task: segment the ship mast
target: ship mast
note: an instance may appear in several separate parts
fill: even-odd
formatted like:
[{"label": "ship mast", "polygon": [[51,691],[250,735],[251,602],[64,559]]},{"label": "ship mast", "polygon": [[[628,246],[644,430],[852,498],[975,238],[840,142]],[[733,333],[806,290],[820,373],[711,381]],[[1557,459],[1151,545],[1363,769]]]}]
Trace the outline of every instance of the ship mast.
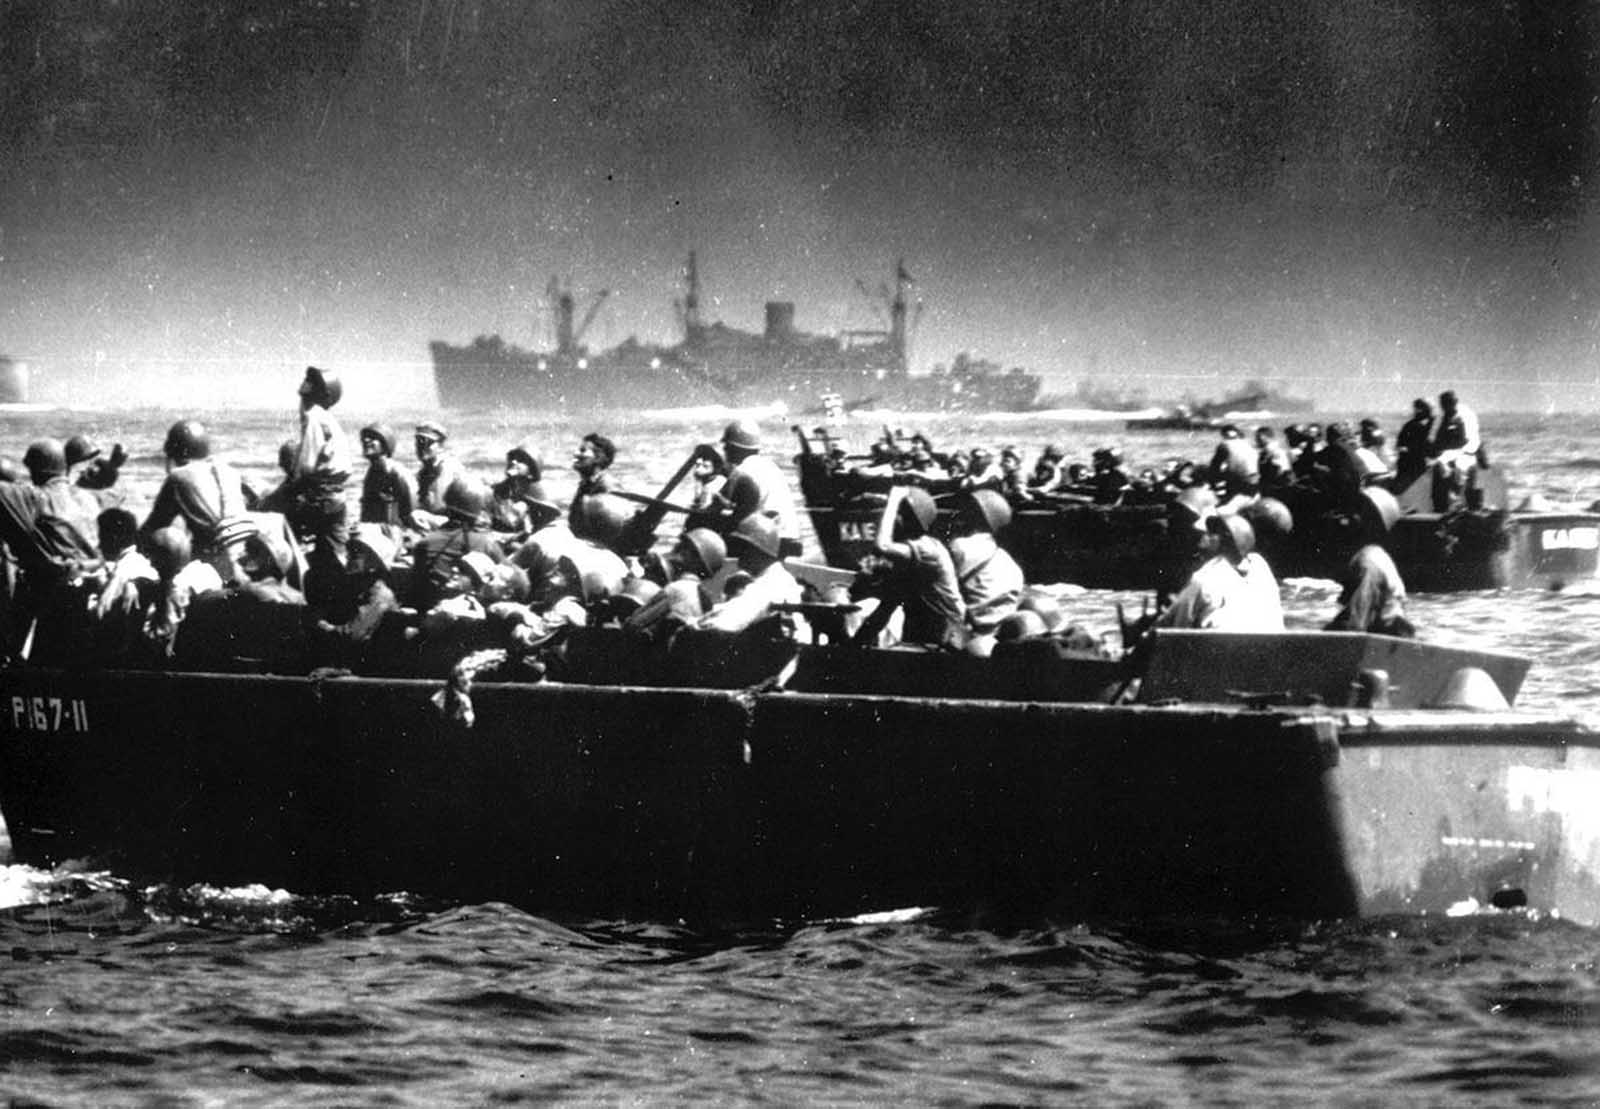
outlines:
[{"label": "ship mast", "polygon": [[699,284],[696,251],[690,250],[685,274],[686,280],[686,293],[682,305],[684,340],[686,345],[697,345],[702,339],[702,325],[700,317]]},{"label": "ship mast", "polygon": [[576,341],[574,324],[575,308],[575,300],[569,286],[563,289],[557,277],[552,277],[547,288],[547,294],[553,303],[556,317],[556,340],[557,354],[568,358],[576,356]]},{"label": "ship mast", "polygon": [[889,342],[898,373],[905,374],[908,370],[907,315],[907,293],[913,281],[906,269],[903,259],[897,260],[895,293],[890,306],[890,327]]}]

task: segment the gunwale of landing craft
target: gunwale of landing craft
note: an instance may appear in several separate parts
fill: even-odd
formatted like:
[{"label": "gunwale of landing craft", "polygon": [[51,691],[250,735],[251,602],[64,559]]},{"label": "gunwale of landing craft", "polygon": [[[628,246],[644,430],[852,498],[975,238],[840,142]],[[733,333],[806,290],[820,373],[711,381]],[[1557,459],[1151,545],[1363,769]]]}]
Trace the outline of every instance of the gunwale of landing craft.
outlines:
[{"label": "gunwale of landing craft", "polygon": [[[970,804],[961,780],[982,759],[995,757],[996,729],[1011,730],[1028,744],[1028,758],[1051,768],[1058,787],[1091,769],[1097,781],[1111,775],[1155,806],[1191,805],[1187,842],[1208,843],[1213,857],[1201,860],[1177,843],[1142,841],[1164,868],[1190,867],[1210,894],[1188,890],[1181,907],[1195,908],[1209,895],[1233,912],[1257,908],[1311,914],[1433,907],[1440,903],[1516,904],[1519,896],[1574,912],[1588,912],[1598,866],[1568,803],[1557,797],[1542,812],[1562,819],[1535,829],[1519,819],[1513,795],[1525,803],[1530,775],[1593,774],[1594,737],[1571,721],[1510,711],[1527,662],[1489,653],[1465,653],[1367,630],[1296,633],[1267,628],[1146,628],[1139,619],[1122,624],[1123,645],[1063,623],[1039,594],[1023,594],[999,623],[932,650],[916,646],[910,615],[900,627],[901,644],[847,641],[875,598],[852,592],[889,567],[825,566],[793,558],[785,545],[798,538],[779,503],[764,511],[766,495],[783,495],[748,458],[762,455],[764,432],[740,420],[728,425],[719,444],[697,446],[673,480],[656,494],[629,494],[604,479],[618,447],[602,434],[589,435],[573,459],[581,496],[564,511],[530,489],[542,479],[542,458],[522,444],[508,451],[504,488],[491,491],[461,475],[439,489],[445,465],[433,464],[431,482],[419,482],[412,519],[362,519],[353,538],[339,538],[341,492],[352,457],[338,448],[339,429],[330,412],[341,401],[337,374],[311,367],[301,385],[302,442],[281,487],[253,501],[254,509],[188,520],[187,552],[166,521],[147,519],[144,540],[152,556],[156,600],[140,627],[143,668],[130,655],[99,660],[102,670],[85,672],[60,655],[62,636],[45,633],[26,647],[31,657],[0,675],[10,712],[0,745],[5,767],[0,806],[16,823],[19,849],[28,860],[57,861],[71,848],[125,856],[140,866],[171,866],[181,873],[230,873],[242,866],[239,856],[199,842],[197,837],[222,835],[222,846],[239,849],[238,833],[228,834],[225,806],[191,830],[179,831],[159,805],[172,791],[147,788],[158,771],[227,795],[218,768],[191,746],[193,735],[171,733],[150,748],[151,767],[105,758],[115,744],[130,741],[107,704],[147,708],[153,688],[142,674],[163,676],[210,713],[233,697],[258,707],[261,721],[241,725],[251,740],[300,732],[333,744],[330,726],[304,717],[306,695],[323,708],[346,700],[384,718],[377,722],[341,713],[338,727],[370,740],[386,722],[400,738],[442,743],[478,772],[507,772],[482,751],[464,754],[461,742],[474,735],[490,749],[545,744],[548,759],[574,741],[606,765],[605,808],[639,791],[640,751],[663,739],[685,759],[671,788],[725,820],[742,812],[766,830],[763,849],[719,854],[707,850],[708,827],[674,825],[670,844],[648,829],[631,825],[617,832],[652,858],[699,859],[672,888],[681,896],[711,897],[716,886],[770,872],[786,852],[813,872],[821,860],[800,845],[818,829],[786,805],[765,776],[769,762],[804,776],[812,797],[841,789],[839,753],[820,742],[810,714],[820,706],[836,718],[853,721],[837,739],[853,752],[855,768],[911,767],[941,805]],[[973,876],[997,860],[972,843],[940,841],[961,864],[958,883],[900,858],[880,860],[882,887],[815,876],[807,889],[760,883],[755,913],[777,907],[804,915],[873,904],[875,898],[927,893],[949,898],[1042,889],[1041,896],[1089,896],[1098,907],[1160,908],[1161,877],[1120,854],[1111,870],[1122,877],[1086,891],[1079,878],[1058,874],[1062,859],[1099,874],[1107,862],[1063,813],[1056,801],[1031,795],[1016,818],[1053,829],[1055,855],[1004,868],[1008,889],[997,889]],[[1282,874],[1241,849],[1246,838],[1259,857],[1259,844],[1229,805],[1195,800],[1221,786],[1162,736],[1199,736],[1232,773],[1259,775],[1261,759],[1292,776],[1317,816],[1313,826],[1294,826],[1322,845],[1316,880],[1273,895]],[[906,441],[908,465],[868,475],[861,493],[879,512],[878,528],[895,534],[870,536],[885,563],[904,557],[937,560],[940,508],[934,489],[963,502],[985,503],[972,488],[941,490],[916,461],[930,446]],[[395,605],[381,614],[396,634],[383,648],[396,653],[363,676],[360,665],[307,669],[313,657],[349,664],[373,644],[350,635],[379,583],[429,605]],[[1182,535],[1248,546],[1245,506],[1225,485],[1222,498],[1173,497],[1191,516]],[[1501,783],[1492,828],[1422,785],[1422,766],[1453,778],[1468,764]],[[312,541],[312,560],[342,583],[345,576],[367,583],[358,597],[337,599],[356,615],[340,622],[332,610],[290,601],[297,573],[305,594],[314,593],[315,566],[297,567],[273,543],[286,538],[290,550],[302,536]],[[1422,808],[1445,819],[1445,835],[1377,820],[1371,801],[1400,782],[1428,798]],[[169,435],[170,482],[186,472],[192,493],[197,473],[216,483],[226,508],[229,480],[207,450],[195,454],[196,429]],[[1168,770],[1182,765],[1177,799],[1123,758],[1099,762],[1093,750],[1111,745],[1130,753],[1155,743]],[[883,800],[858,796],[829,816],[850,847],[860,849]],[[497,501],[511,501],[516,556],[477,547],[461,536],[486,530]],[[915,797],[890,801],[897,854],[929,835],[928,812],[917,812]],[[571,844],[570,831],[533,818],[516,841],[560,845],[563,857],[596,860]],[[686,504],[677,487],[703,462],[727,493]],[[886,716],[937,739],[926,752],[908,750],[880,733]],[[1338,753],[1344,748],[1378,754],[1378,762],[1413,763],[1405,773],[1373,776]],[[216,576],[217,587],[191,590],[182,606],[172,606],[182,574],[202,563]],[[653,639],[631,620],[650,611],[669,611],[678,622],[670,636]],[[554,734],[535,735],[506,713],[536,705],[557,724]],[[1476,480],[1469,465],[1461,475],[1432,473],[1429,489],[1467,496]],[[249,856],[264,869],[314,883],[316,879],[265,849]],[[385,776],[422,780],[430,756],[411,750]],[[1102,824],[1133,831],[1132,813],[1078,799]],[[442,824],[461,819],[478,799],[448,786]],[[568,887],[603,880],[602,868],[541,875],[565,880],[573,904],[587,896]],[[711,567],[709,535],[736,556],[749,580],[730,579],[731,562]],[[686,729],[663,737],[655,720],[634,720],[650,708],[675,712]],[[46,479],[29,478],[42,488],[64,478],[50,450],[30,451]],[[224,743],[213,722],[185,713],[182,727],[218,739],[218,749],[238,753],[237,743]],[[384,455],[382,434],[363,435],[370,471],[392,456],[393,432]],[[654,543],[658,527],[669,513],[684,520],[676,541],[665,551]],[[450,437],[438,421],[425,421],[415,438],[433,451]],[[286,769],[269,758],[252,766],[262,782],[282,786]],[[91,491],[115,486],[117,476],[102,467],[73,486]],[[1439,872],[1440,849],[1459,873],[1439,888],[1428,887],[1422,876]],[[836,460],[831,441],[821,452],[803,435],[802,481],[809,479],[807,458]],[[599,740],[580,721],[594,712],[609,712],[609,739]],[[1014,776],[984,782],[987,798],[1013,795],[1020,783]],[[572,545],[557,551],[550,536],[529,544],[563,518]],[[574,769],[557,760],[542,768],[558,783],[572,783]],[[838,508],[807,489],[804,495],[815,527],[821,509]],[[530,604],[533,577],[545,574],[546,605]],[[46,518],[42,499],[13,496],[19,508]],[[647,914],[664,907],[647,896],[641,905],[612,889],[611,894]],[[597,811],[579,804],[567,816],[585,828]],[[689,620],[671,604],[697,602],[704,609]],[[659,893],[659,872],[631,874]],[[1253,805],[1267,803],[1264,781],[1248,796]],[[393,560],[408,538],[413,552],[409,564]],[[1410,869],[1387,873],[1385,861],[1404,858]],[[1038,726],[1023,728],[1017,708],[1028,708]],[[522,899],[545,885],[543,881],[510,892]],[[1062,505],[1080,505],[1077,491],[1064,488]],[[91,797],[107,811],[86,811],[85,780]],[[1283,669],[1284,660],[1314,660],[1304,669]],[[1082,737],[1061,751],[1063,728]],[[633,587],[656,574],[656,592]],[[492,884],[480,866],[461,872]],[[329,655],[306,653],[307,636]],[[689,578],[666,605],[655,601]],[[46,605],[32,614],[38,623],[53,611]],[[1009,505],[1018,515],[1052,505],[1027,507]],[[370,788],[344,774],[342,785]],[[719,783],[712,791],[699,776],[708,774]],[[1463,504],[1456,512],[1495,511]],[[1272,809],[1286,822],[1291,816],[1282,806]],[[394,513],[392,500],[373,509]],[[718,454],[729,473],[716,474]],[[439,497],[429,503],[423,484]],[[938,722],[950,713],[960,724]],[[329,794],[312,804],[332,804]],[[900,446],[891,432],[888,449]]]}]

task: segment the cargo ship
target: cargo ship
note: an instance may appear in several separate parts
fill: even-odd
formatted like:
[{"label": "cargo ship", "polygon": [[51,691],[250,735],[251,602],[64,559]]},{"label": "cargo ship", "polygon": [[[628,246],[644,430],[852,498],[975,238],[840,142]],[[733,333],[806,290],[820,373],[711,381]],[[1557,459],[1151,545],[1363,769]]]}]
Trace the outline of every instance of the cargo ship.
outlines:
[{"label": "cargo ship", "polygon": [[481,336],[464,346],[436,340],[430,345],[440,405],[458,410],[490,407],[653,410],[715,405],[736,408],[780,406],[795,413],[819,410],[825,399],[845,411],[876,408],[917,412],[1026,411],[1039,406],[1042,379],[1035,374],[961,354],[950,368],[920,375],[910,372],[908,360],[909,305],[912,280],[903,263],[896,265],[894,292],[887,295],[888,327],[820,335],[799,330],[793,301],[767,301],[764,328],[759,334],[701,318],[698,261],[691,251],[685,271],[685,291],[677,304],[682,340],[672,345],[642,343],[633,337],[609,349],[591,351],[581,340],[607,295],[599,293],[579,322],[576,297],[553,281],[551,287],[557,344],[547,352],[525,349],[496,336]]}]

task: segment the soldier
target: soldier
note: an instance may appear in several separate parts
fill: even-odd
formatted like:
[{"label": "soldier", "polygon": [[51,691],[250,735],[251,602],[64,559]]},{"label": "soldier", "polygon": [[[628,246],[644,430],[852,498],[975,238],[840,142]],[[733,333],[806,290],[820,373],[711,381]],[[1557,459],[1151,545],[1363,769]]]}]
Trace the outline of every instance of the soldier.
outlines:
[{"label": "soldier", "polygon": [[781,542],[776,521],[767,515],[757,513],[748,516],[739,523],[727,540],[728,553],[738,558],[741,571],[749,575],[749,580],[735,596],[726,597],[699,621],[700,628],[734,633],[745,630],[774,612],[774,605],[796,603],[802,599],[802,588],[782,562]]},{"label": "soldier", "polygon": [[1209,472],[1212,483],[1220,486],[1219,493],[1225,500],[1240,496],[1253,496],[1259,488],[1261,475],[1258,451],[1245,441],[1237,425],[1230,423],[1223,426],[1220,431],[1221,438],[1210,460]]},{"label": "soldier", "polygon": [[710,528],[693,528],[681,534],[671,552],[662,558],[660,565],[667,580],[660,590],[625,619],[624,626],[630,630],[650,635],[670,634],[673,629],[695,625],[712,606],[705,584],[722,570],[726,557],[726,548],[723,538]]},{"label": "soldier", "polygon": [[237,472],[225,462],[211,458],[211,442],[204,426],[196,420],[179,420],[170,427],[163,446],[168,471],[139,534],[147,542],[155,532],[181,519],[193,543],[188,554],[211,565],[225,581],[242,579],[236,558],[236,549],[255,528],[245,513],[246,501],[242,482]]},{"label": "soldier", "polygon": [[776,521],[783,558],[801,554],[799,515],[786,478],[773,459],[761,453],[760,431],[752,421],[740,419],[727,424],[722,437],[723,451],[730,467],[726,491],[727,498],[737,506],[736,515],[727,522],[734,528],[748,511],[771,516]]},{"label": "soldier", "polygon": [[998,544],[998,535],[1012,520],[1012,511],[1008,502],[995,490],[983,489],[961,496],[957,509],[956,534],[948,543],[962,597],[965,603],[967,625],[975,637],[992,636],[1002,620],[1016,610],[1026,586],[1023,572],[1011,555]]},{"label": "soldier", "polygon": [[1432,439],[1434,415],[1432,407],[1426,399],[1418,398],[1413,401],[1413,414],[1401,428],[1397,437],[1394,488],[1397,493],[1401,493],[1427,471]]},{"label": "soldier", "polygon": [[503,479],[492,486],[491,522],[494,528],[508,541],[521,542],[545,522],[544,513],[540,507],[548,503],[542,481],[542,460],[537,448],[529,439],[507,450]]},{"label": "soldier", "polygon": [[499,543],[488,525],[489,490],[481,480],[462,474],[443,491],[444,522],[417,542],[413,548],[413,571],[410,595],[411,607],[425,613],[448,593],[462,557],[476,550],[497,562],[503,559]]},{"label": "soldier", "polygon": [[300,401],[300,435],[290,480],[295,490],[295,519],[291,521],[296,531],[310,534],[316,543],[343,544],[348,532],[348,509],[344,490],[352,469],[349,446],[341,428],[330,412],[342,398],[342,384],[335,373],[312,366],[307,368],[298,390]]},{"label": "soldier", "polygon": [[1326,630],[1362,631],[1409,638],[1415,636],[1415,629],[1405,614],[1406,589],[1394,561],[1382,544],[1400,514],[1400,508],[1393,495],[1378,487],[1363,489],[1355,549],[1341,576],[1340,609]]},{"label": "soldier", "polygon": [[467,476],[465,469],[448,448],[448,434],[444,427],[435,421],[425,420],[416,425],[414,436],[414,449],[420,464],[416,482],[416,507],[413,511],[411,525],[420,531],[435,530],[443,526],[448,516],[445,493],[458,480]]},{"label": "soldier", "polygon": [[360,435],[361,452],[368,464],[362,486],[359,522],[384,527],[392,537],[398,536],[401,529],[411,526],[416,505],[416,495],[410,476],[393,460],[398,440],[395,431],[384,423],[373,423],[361,428]]},{"label": "soldier", "polygon": [[964,648],[967,639],[966,610],[951,553],[931,532],[938,513],[932,496],[919,487],[893,486],[879,521],[874,549],[891,564],[888,592],[880,608],[869,617],[866,624],[881,627],[889,606],[904,606],[905,614],[902,641],[949,649]]},{"label": "soldier", "polygon": [[1255,550],[1255,533],[1249,521],[1238,515],[1212,515],[1206,529],[1216,542],[1216,554],[1201,565],[1155,622],[1157,627],[1183,628],[1241,632],[1276,632],[1285,628],[1277,580],[1263,558]]}]

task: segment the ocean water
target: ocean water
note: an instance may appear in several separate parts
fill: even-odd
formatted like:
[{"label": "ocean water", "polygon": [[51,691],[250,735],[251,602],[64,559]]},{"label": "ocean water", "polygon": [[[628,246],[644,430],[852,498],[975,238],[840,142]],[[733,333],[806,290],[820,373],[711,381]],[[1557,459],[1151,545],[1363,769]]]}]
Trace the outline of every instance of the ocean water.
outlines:
[{"label": "ocean water", "polygon": [[[378,901],[300,897],[292,890],[141,887],[114,873],[54,873],[0,866],[0,1095],[23,1105],[476,1105],[513,1102],[779,1104],[1600,1104],[1600,932],[1528,913],[1319,922],[1187,920],[975,920],[933,908],[852,921],[773,922],[767,929],[711,935],[663,922],[543,919],[502,904],[433,904],[403,890]],[[1600,582],[1566,590],[1414,597],[1412,616],[1429,639],[1526,653],[1536,660],[1519,704],[1600,720]],[[488,476],[508,446],[530,435],[544,444],[553,493],[571,488],[566,459],[584,431],[605,430],[620,442],[619,472],[630,487],[655,491],[696,441],[715,439],[727,414],[703,412],[561,419],[506,411],[449,419],[461,455]],[[1537,493],[1560,506],[1583,507],[1600,498],[1600,434],[1586,418],[1518,415],[1485,419],[1487,442],[1518,498]],[[1119,424],[1045,415],[894,420],[947,444],[1062,443],[1077,455],[1119,441],[1134,465],[1210,455],[1211,435],[1123,433]],[[0,412],[0,452],[15,457],[37,435],[82,432],[127,445],[130,506],[142,509],[160,481],[159,447],[174,410]],[[294,432],[294,411],[204,413],[219,453],[269,485],[278,442]],[[1288,581],[1284,588],[1290,626],[1315,626],[1334,610],[1331,582]],[[1076,620],[1113,627],[1115,603],[1139,596],[1061,590]],[[789,454],[786,420],[765,418],[773,449]],[[843,428],[862,445],[879,429],[875,417]],[[383,413],[402,431],[422,412]],[[352,431],[375,413],[339,411]]]}]

